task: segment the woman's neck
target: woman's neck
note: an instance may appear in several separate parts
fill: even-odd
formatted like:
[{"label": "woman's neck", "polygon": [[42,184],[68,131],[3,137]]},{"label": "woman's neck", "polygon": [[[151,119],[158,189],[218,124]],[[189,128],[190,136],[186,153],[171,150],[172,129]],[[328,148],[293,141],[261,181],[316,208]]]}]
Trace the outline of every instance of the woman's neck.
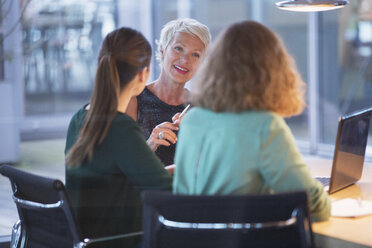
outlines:
[{"label": "woman's neck", "polygon": [[161,77],[159,77],[159,78],[147,86],[150,91],[154,94],[161,100],[166,103],[170,105],[179,105],[184,103],[186,95],[186,89],[184,88],[185,84],[180,83],[176,83],[170,82]]},{"label": "woman's neck", "polygon": [[118,100],[118,106],[117,111],[123,113],[125,113],[127,109],[129,102],[132,96],[130,90],[123,90],[120,94]]}]

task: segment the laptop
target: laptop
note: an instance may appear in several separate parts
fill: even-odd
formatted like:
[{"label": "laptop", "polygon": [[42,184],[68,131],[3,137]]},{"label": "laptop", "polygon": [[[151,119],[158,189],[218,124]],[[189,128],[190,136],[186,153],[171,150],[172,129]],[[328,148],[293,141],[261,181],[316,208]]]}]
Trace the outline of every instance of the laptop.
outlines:
[{"label": "laptop", "polygon": [[317,177],[315,178],[322,182],[329,194],[331,194],[355,183],[361,178],[364,162],[368,136],[369,131],[372,108],[369,108],[343,116],[339,118],[335,148],[332,169],[330,177]]}]

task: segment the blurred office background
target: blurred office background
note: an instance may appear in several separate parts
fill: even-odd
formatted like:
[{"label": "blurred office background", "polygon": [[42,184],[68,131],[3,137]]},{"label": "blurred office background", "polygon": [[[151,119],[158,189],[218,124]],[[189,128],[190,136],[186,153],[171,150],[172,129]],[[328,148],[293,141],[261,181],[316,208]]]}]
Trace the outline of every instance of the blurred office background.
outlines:
[{"label": "blurred office background", "polygon": [[[307,108],[303,114],[287,120],[302,151],[307,154],[332,157],[336,133],[338,117],[343,114],[349,113],[372,105],[372,0],[352,0],[348,6],[340,10],[318,13],[302,13],[288,12],[277,9],[275,5],[276,0],[79,0],[1,0],[0,33],[0,163],[10,162],[23,165],[32,171],[30,156],[38,157],[35,153],[54,149],[42,142],[53,140],[50,144],[57,144],[56,162],[49,162],[61,166],[57,171],[63,180],[63,145],[68,123],[73,113],[89,100],[93,85],[98,50],[103,37],[112,30],[121,26],[129,26],[141,30],[156,50],[155,40],[159,37],[162,26],[170,20],[185,17],[195,18],[209,27],[214,39],[222,29],[234,22],[250,19],[263,23],[280,35],[289,51],[295,59],[302,76],[307,83]],[[151,79],[155,79],[159,74],[159,67],[153,58]],[[372,142],[370,137],[367,152],[367,160],[372,161]],[[46,175],[51,168],[46,166],[44,171]],[[0,220],[3,213],[0,207]],[[192,81],[189,86],[192,90]]]}]

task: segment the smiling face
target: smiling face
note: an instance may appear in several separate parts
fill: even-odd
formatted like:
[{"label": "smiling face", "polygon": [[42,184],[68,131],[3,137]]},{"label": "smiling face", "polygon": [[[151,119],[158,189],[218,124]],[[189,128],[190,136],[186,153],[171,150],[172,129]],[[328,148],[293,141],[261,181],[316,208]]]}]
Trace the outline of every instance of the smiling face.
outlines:
[{"label": "smiling face", "polygon": [[204,55],[205,48],[203,43],[198,37],[191,34],[186,33],[182,32],[177,32],[173,39],[162,54],[162,74],[170,81],[177,83],[185,83],[191,79],[194,75],[197,70]]}]

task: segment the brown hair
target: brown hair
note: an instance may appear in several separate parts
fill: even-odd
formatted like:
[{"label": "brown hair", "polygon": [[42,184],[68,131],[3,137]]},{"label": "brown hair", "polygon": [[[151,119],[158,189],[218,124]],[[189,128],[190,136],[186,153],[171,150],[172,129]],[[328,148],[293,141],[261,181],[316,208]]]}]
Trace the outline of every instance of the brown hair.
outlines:
[{"label": "brown hair", "polygon": [[94,149],[97,144],[102,142],[106,135],[117,112],[119,94],[135,76],[142,70],[150,65],[152,49],[149,43],[141,33],[135,30],[123,27],[108,34],[103,41],[99,54],[97,72],[96,70],[95,84],[91,99],[90,106],[83,125],[76,142],[69,151],[66,157],[66,163],[69,168],[78,166],[86,159],[92,159]]},{"label": "brown hair", "polygon": [[304,84],[297,70],[293,59],[287,52],[279,37],[266,27],[254,21],[244,21],[233,25],[226,29],[218,38],[202,64],[194,80],[194,88],[189,100],[193,105],[203,107],[216,112],[239,112],[249,110],[263,110],[272,111],[283,116],[289,116],[301,113],[305,105],[303,97],[304,93]]}]

